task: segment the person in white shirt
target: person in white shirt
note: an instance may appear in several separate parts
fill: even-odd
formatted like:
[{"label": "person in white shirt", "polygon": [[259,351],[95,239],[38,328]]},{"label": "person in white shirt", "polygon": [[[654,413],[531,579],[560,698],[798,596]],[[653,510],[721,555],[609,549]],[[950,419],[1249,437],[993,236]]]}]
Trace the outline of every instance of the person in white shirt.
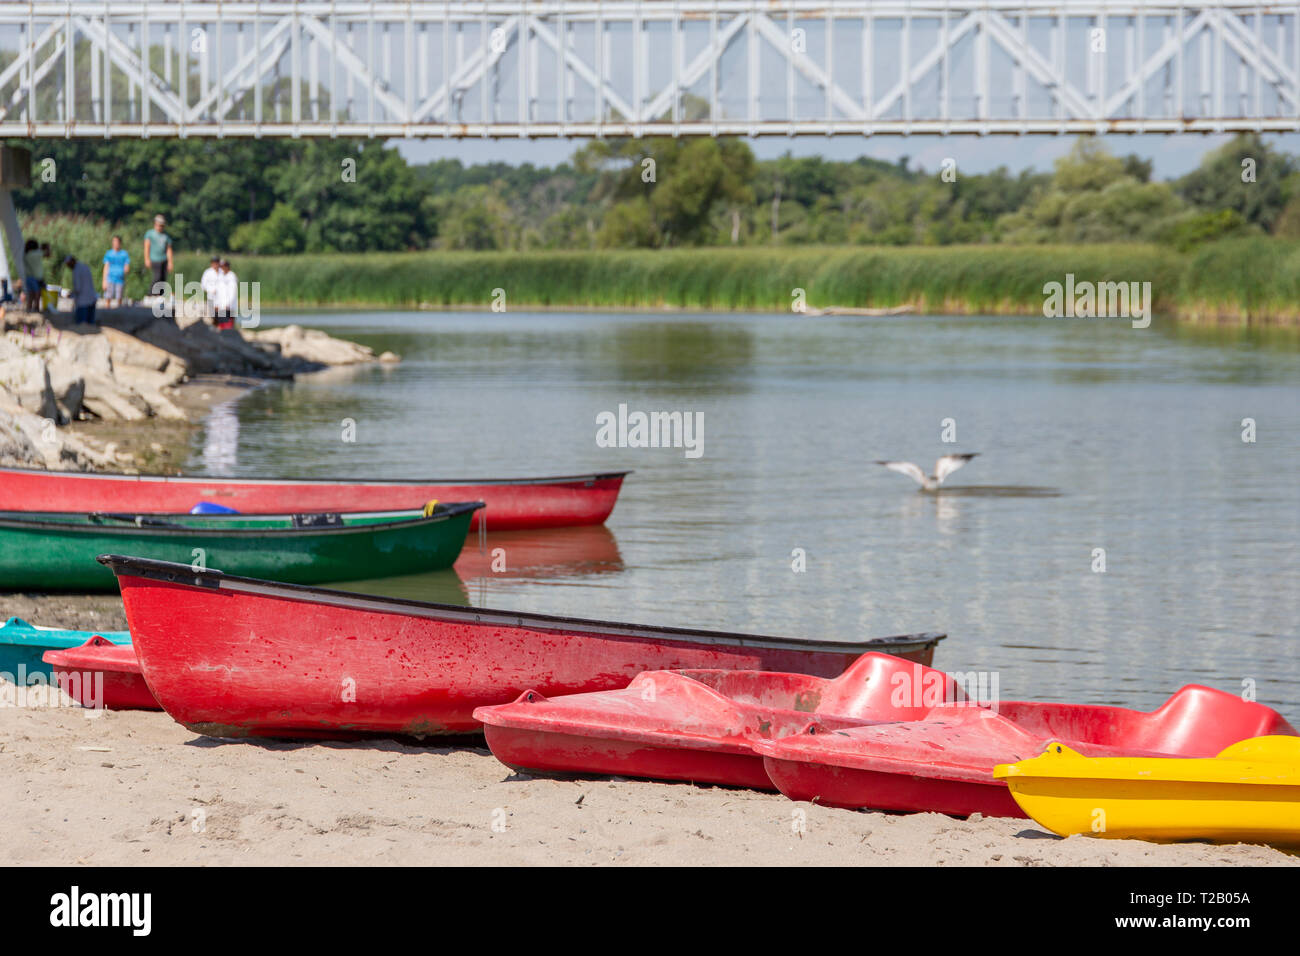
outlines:
[{"label": "person in white shirt", "polygon": [[219,257],[213,255],[208,266],[201,275],[200,285],[205,296],[207,314],[208,318],[216,318],[215,306],[217,295],[217,290],[221,274]]},{"label": "person in white shirt", "polygon": [[94,279],[89,266],[83,262],[79,262],[74,256],[68,255],[64,261],[65,266],[70,267],[72,272],[72,293],[75,309],[75,323],[79,325],[84,323],[93,325],[95,321],[95,309],[97,298]]},{"label": "person in white shirt", "polygon": [[238,306],[238,278],[231,268],[228,260],[222,259],[220,263],[221,272],[218,278],[217,289],[215,327],[219,329],[233,329],[234,319]]}]

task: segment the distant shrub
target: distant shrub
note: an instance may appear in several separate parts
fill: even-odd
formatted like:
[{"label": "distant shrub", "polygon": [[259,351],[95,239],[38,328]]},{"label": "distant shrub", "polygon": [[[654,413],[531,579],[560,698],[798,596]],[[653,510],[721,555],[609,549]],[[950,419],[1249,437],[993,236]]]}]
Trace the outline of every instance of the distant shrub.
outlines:
[{"label": "distant shrub", "polygon": [[1255,230],[1240,213],[1231,208],[1211,211],[1190,213],[1170,219],[1162,226],[1157,235],[1159,240],[1182,252],[1189,252],[1205,243],[1236,236],[1243,236]]}]

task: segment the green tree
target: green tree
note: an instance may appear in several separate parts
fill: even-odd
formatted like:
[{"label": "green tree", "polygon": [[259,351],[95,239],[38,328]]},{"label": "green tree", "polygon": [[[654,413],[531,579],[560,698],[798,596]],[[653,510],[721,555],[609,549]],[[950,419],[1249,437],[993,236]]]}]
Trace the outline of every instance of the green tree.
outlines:
[{"label": "green tree", "polygon": [[1236,211],[1244,221],[1269,229],[1282,212],[1288,200],[1286,182],[1297,169],[1295,160],[1270,148],[1257,133],[1238,135],[1225,145],[1207,155],[1198,168],[1179,180],[1176,187],[1180,195],[1193,205],[1206,210],[1229,209]]},{"label": "green tree", "polygon": [[1167,228],[1170,221],[1184,211],[1184,205],[1168,184],[1143,182],[1144,167],[1112,155],[1101,141],[1087,136],[1077,141],[1067,155],[1057,160],[1051,181],[1023,207],[1002,217],[998,223],[1001,239],[1013,242],[1042,243],[1046,242],[1085,243],[1154,238]]},{"label": "green tree", "polygon": [[306,233],[299,215],[286,203],[276,203],[267,219],[258,222],[242,224],[232,232],[229,242],[231,251],[271,255],[283,255],[303,251],[306,240]]},{"label": "green tree", "polygon": [[443,207],[440,240],[444,248],[478,251],[510,248],[508,221],[510,210],[500,198],[498,190],[486,185],[461,186]]},{"label": "green tree", "polygon": [[597,245],[603,248],[632,247],[654,247],[659,245],[661,240],[650,204],[645,197],[637,197],[614,204],[607,212],[596,237]]},{"label": "green tree", "polygon": [[273,183],[274,194],[297,212],[305,223],[307,252],[395,250],[426,247],[436,228],[427,218],[430,208],[421,203],[425,190],[397,151],[374,142],[359,143],[342,140],[309,140],[294,144],[300,147],[276,172]]},{"label": "green tree", "polygon": [[[741,207],[753,202],[752,182],[756,169],[752,151],[740,140],[705,138],[694,139],[651,138],[598,141],[585,147],[575,156],[575,166],[581,171],[598,174],[591,197],[608,206],[642,196],[647,202],[659,245],[700,244],[713,237],[709,224],[716,208],[723,208],[737,214]],[[620,215],[642,217],[641,211],[635,208]]]}]

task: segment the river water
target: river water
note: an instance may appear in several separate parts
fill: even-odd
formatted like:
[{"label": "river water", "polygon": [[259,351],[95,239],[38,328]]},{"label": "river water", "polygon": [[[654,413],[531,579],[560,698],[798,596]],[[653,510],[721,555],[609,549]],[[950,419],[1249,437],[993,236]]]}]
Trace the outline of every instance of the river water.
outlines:
[{"label": "river water", "polygon": [[[454,572],[347,586],[394,595],[597,618],[846,640],[918,630],[946,630],[935,664],[951,671],[994,670],[1002,698],[1061,699],[1152,708],[1189,681],[1244,691],[1300,719],[1300,557],[1300,345],[1295,334],[1202,331],[1159,321],[1140,331],[1123,321],[979,317],[846,318],[787,315],[343,312],[273,315],[266,324],[297,322],[403,355],[401,365],[332,371],[249,393],[218,413],[194,446],[188,471],[214,474],[375,477],[500,477],[633,469],[607,528],[488,536],[487,554],[472,540]],[[596,417],[622,405],[630,411],[679,411],[703,422],[698,458],[683,448],[600,447]],[[899,457],[924,465],[953,450],[980,453],[935,496],[872,461]],[[505,548],[505,573],[490,568],[490,548]],[[1244,419],[1254,420],[1254,441],[1243,441]]]}]

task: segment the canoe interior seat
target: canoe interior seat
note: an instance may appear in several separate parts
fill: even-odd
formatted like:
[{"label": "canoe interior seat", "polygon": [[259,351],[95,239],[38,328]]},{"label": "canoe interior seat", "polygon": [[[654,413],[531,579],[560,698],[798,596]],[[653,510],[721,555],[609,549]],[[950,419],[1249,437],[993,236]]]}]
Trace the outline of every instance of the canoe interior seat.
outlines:
[{"label": "canoe interior seat", "polygon": [[293,519],[293,527],[301,528],[343,526],[344,522],[341,513],[316,513],[312,514],[294,514]]}]

